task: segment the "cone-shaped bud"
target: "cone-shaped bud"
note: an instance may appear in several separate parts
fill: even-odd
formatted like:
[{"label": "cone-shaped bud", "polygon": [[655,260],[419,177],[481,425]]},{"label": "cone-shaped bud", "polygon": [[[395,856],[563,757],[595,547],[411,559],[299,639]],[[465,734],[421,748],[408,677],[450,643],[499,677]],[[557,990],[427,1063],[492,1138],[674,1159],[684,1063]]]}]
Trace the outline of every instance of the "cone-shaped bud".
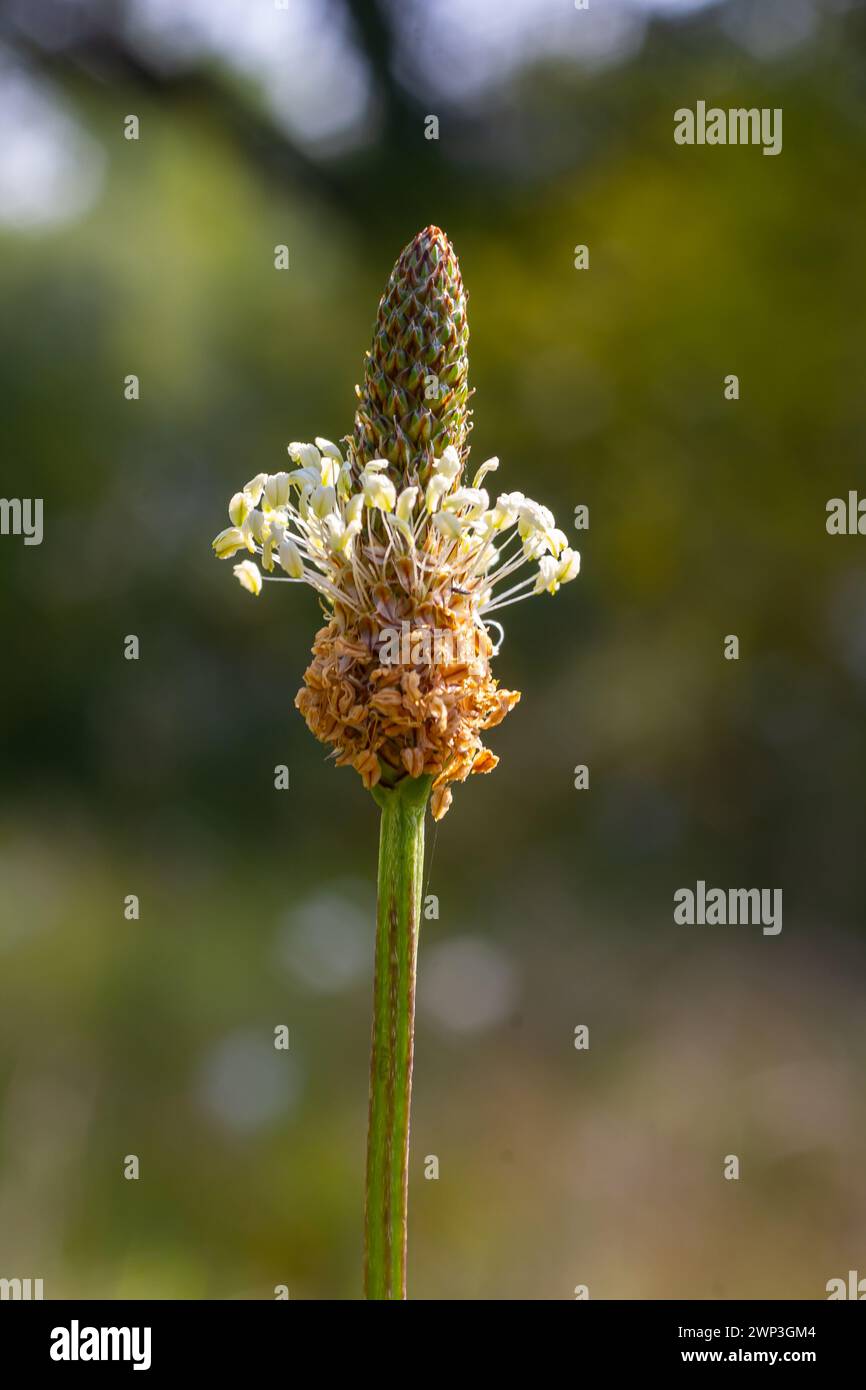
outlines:
[{"label": "cone-shaped bud", "polygon": [[404,483],[427,483],[433,458],[451,444],[465,464],[471,425],[468,403],[468,324],[466,298],[457,258],[447,237],[438,227],[428,226],[407,245],[396,262],[380,302],[372,346],[366,357],[364,383],[355,389],[358,398],[353,437],[354,455],[361,465],[383,457],[400,470]]}]

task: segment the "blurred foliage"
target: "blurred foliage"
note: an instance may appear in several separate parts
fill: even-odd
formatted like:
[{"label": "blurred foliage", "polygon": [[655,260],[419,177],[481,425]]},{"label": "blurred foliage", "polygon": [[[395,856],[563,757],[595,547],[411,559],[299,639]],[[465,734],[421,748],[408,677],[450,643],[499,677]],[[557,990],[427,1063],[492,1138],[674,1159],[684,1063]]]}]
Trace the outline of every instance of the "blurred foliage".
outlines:
[{"label": "blurred foliage", "polygon": [[[352,9],[384,112],[376,139],[337,156],[306,155],[268,121],[252,92],[213,68],[159,81],[127,38],[100,31],[99,63],[32,39],[5,10],[0,36],[61,92],[108,160],[103,192],[85,216],[46,230],[0,232],[0,348],[5,494],[45,497],[45,544],[0,543],[3,906],[0,918],[0,1274],[45,1277],[48,1296],[265,1297],[283,1281],[297,1298],[358,1295],[376,824],[374,808],[351,772],[333,770],[291,706],[319,615],[310,593],[268,591],[254,603],[209,552],[231,493],[256,471],[282,468],[288,440],[345,435],[379,293],[400,247],[428,221],[453,238],[470,295],[475,457],[502,456],[497,481],[548,501],[563,525],[580,502],[590,507],[581,579],[558,598],[511,609],[497,674],[525,699],[494,741],[501,768],[465,786],[430,844],[441,919],[423,925],[414,1133],[411,1291],[420,1298],[568,1298],[579,1281],[600,1297],[822,1297],[826,1280],[862,1262],[864,1229],[863,811],[866,579],[863,539],[826,536],[825,502],[863,483],[863,7],[826,5],[809,43],[765,63],[738,48],[711,10],[652,24],[632,60],[593,71],[564,58],[523,70],[475,113],[416,96],[396,79],[389,6]],[[674,146],[671,113],[703,95],[717,104],[784,108],[784,153]],[[672,892],[695,881],[784,888],[784,932],[673,926]],[[449,955],[439,955],[440,996],[425,999],[425,970],[451,942],[486,942],[508,988],[484,1017],[484,956],[461,1025],[448,1020]],[[424,108],[444,111],[439,144],[423,141]],[[724,1154],[741,1155],[743,1181],[721,1181]],[[326,982],[309,983],[319,922]],[[272,1052],[276,1024],[290,1024],[292,1052]],[[140,114],[143,139],[122,140],[126,111]],[[122,1181],[124,1154],[140,1155],[142,1180]],[[274,764],[290,765],[291,792],[273,792]],[[591,792],[573,791],[574,764],[591,766]],[[722,660],[724,634],[740,635],[740,662]],[[141,895],[141,922],[123,921],[123,898]],[[274,244],[290,246],[291,271],[274,272]],[[426,1153],[440,1156],[440,1182],[422,1180]],[[141,400],[123,400],[126,373],[141,376]],[[125,634],[140,636],[141,661],[123,660]],[[571,1046],[579,1022],[592,1030],[588,1055]],[[574,244],[590,246],[590,270],[573,269]],[[740,375],[740,402],[722,398],[729,372]]]}]

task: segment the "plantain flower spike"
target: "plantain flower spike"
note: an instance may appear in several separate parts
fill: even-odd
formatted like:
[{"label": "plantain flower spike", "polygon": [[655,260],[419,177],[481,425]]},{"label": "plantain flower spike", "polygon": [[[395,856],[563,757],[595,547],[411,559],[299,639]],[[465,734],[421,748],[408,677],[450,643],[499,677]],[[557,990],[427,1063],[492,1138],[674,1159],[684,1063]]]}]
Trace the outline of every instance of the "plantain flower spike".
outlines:
[{"label": "plantain flower spike", "polygon": [[432,812],[438,821],[451,804],[451,784],[493,769],[499,760],[482,742],[482,735],[501,721],[521,696],[499,687],[489,668],[494,649],[485,620],[508,605],[543,591],[553,594],[579,574],[579,560],[548,509],[517,491],[492,497],[482,484],[499,466],[493,457],[469,477],[468,340],[466,297],[456,256],[444,232],[432,225],[419,233],[398,258],[380,302],[373,341],[359,388],[353,434],[341,449],[327,439],[289,444],[290,471],[254,477],[229,503],[229,525],[212,543],[218,557],[258,556],[264,575],[249,557],[233,567],[241,586],[257,597],[268,580],[309,584],[319,595],[326,622],[316,635],[310,664],[295,703],[317,739],[330,746],[337,765],[354,766],[367,788],[392,787],[406,777],[433,777]]}]

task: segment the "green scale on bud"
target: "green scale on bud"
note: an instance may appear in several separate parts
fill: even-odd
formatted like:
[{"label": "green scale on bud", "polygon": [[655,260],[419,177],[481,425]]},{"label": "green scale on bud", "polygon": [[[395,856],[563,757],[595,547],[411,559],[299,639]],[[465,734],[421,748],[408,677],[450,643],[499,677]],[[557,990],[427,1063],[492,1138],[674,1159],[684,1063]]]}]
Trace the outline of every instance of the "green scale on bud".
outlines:
[{"label": "green scale on bud", "polygon": [[428,483],[433,457],[440,457],[447,445],[453,445],[465,465],[471,421],[469,409],[467,301],[457,257],[446,235],[438,227],[428,226],[407,245],[396,262],[379,305],[372,347],[366,356],[364,383],[355,389],[358,399],[352,444],[355,458],[361,466],[376,458],[385,458],[402,473],[404,483]]}]

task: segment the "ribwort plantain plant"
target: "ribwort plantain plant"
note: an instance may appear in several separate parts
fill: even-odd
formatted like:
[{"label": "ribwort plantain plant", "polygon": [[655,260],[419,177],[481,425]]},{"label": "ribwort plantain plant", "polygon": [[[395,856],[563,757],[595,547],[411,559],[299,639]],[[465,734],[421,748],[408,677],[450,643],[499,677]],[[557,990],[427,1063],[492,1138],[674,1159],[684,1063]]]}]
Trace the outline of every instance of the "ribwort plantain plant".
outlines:
[{"label": "ribwort plantain plant", "polygon": [[[336,766],[353,766],[381,810],[366,1186],[364,1288],[367,1299],[406,1298],[407,1194],[416,971],[426,809],[439,821],[451,805],[453,784],[493,769],[499,760],[482,742],[482,735],[501,721],[521,696],[500,687],[490,670],[495,650],[488,631],[492,614],[532,594],[553,593],[578,574],[579,560],[547,509],[518,492],[500,494],[493,503],[482,482],[499,467],[491,457],[466,481],[471,425],[466,297],[456,256],[444,232],[431,225],[418,234],[398,258],[381,299],[354,420],[342,450],[325,438],[289,445],[292,470],[255,477],[229,501],[229,525],[212,543],[220,559],[248,553],[233,569],[242,586],[257,597],[268,581],[308,584],[318,593],[324,617],[295,703],[315,736],[329,746]],[[529,576],[512,578],[529,564]]]}]

